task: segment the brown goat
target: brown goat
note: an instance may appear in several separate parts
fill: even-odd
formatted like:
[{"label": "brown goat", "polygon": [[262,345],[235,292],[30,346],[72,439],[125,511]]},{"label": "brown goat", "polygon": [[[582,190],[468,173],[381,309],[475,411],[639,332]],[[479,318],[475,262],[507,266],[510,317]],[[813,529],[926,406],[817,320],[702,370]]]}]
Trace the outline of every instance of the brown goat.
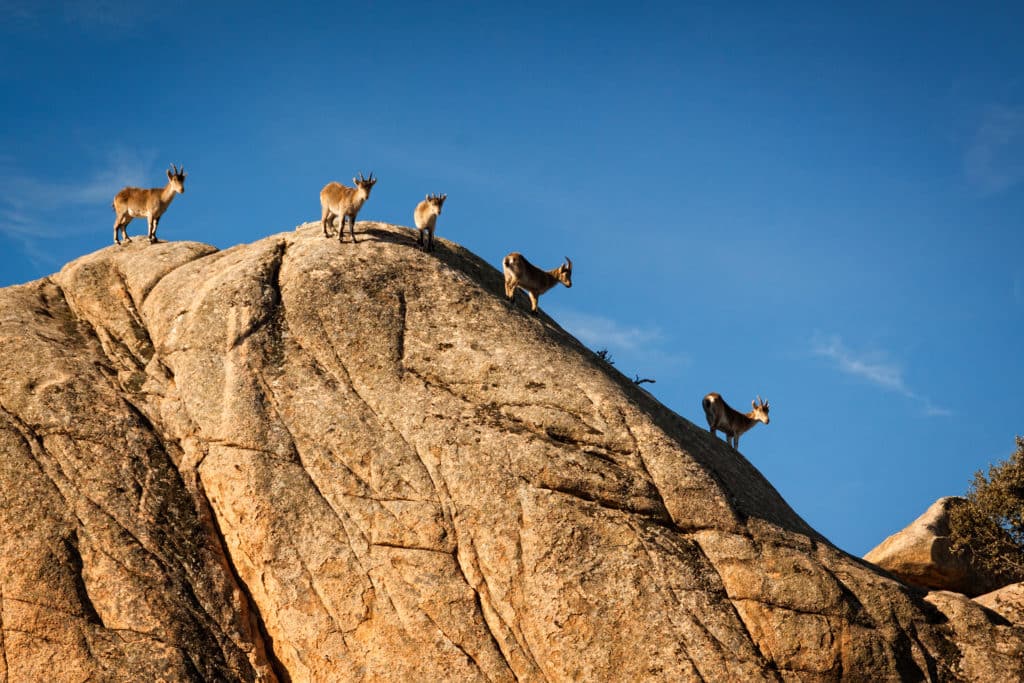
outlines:
[{"label": "brown goat", "polygon": [[549,271],[545,271],[533,265],[518,252],[511,252],[503,260],[503,269],[505,281],[505,291],[510,303],[514,303],[514,295],[517,287],[524,290],[530,298],[532,313],[537,311],[538,297],[549,290],[560,282],[571,289],[572,262],[566,255],[564,264]]},{"label": "brown goat", "polygon": [[769,405],[767,401],[762,401],[759,396],[752,403],[753,410],[746,414],[741,413],[727,404],[720,394],[713,392],[706,395],[702,400],[702,404],[711,433],[717,436],[716,431],[720,430],[725,434],[727,442],[737,449],[740,436],[760,422],[769,424]]},{"label": "brown goat", "polygon": [[[433,251],[433,240],[437,218],[441,213],[443,204],[446,198],[446,194],[435,195],[431,194],[418,204],[414,212],[414,218],[415,224],[419,231],[417,243],[427,251]],[[424,243],[424,231],[427,235],[426,245]]]},{"label": "brown goat", "polygon": [[127,234],[127,226],[135,217],[146,217],[148,224],[148,236],[151,243],[157,242],[156,233],[160,218],[170,205],[176,194],[183,193],[186,174],[183,169],[171,164],[171,168],[167,171],[168,183],[162,188],[145,189],[134,187],[125,187],[117,193],[112,203],[116,216],[114,224],[114,240],[116,244],[121,244],[120,234],[123,233],[124,241],[131,241]]},{"label": "brown goat", "polygon": [[373,186],[377,182],[372,173],[365,179],[360,171],[358,178],[352,178],[356,188],[347,187],[337,182],[330,182],[320,191],[320,198],[322,209],[322,225],[325,237],[330,237],[328,229],[330,222],[336,217],[340,218],[338,235],[339,241],[343,241],[343,232],[346,219],[350,221],[350,232],[353,243],[356,243],[354,228],[356,217],[362,206],[368,198]]}]

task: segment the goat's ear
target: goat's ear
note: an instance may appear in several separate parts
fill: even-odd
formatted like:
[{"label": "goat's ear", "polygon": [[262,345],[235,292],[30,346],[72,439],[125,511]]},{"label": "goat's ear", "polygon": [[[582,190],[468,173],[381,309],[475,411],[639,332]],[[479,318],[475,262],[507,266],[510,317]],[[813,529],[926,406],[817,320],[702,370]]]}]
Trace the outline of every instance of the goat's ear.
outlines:
[{"label": "goat's ear", "polygon": [[358,185],[359,182],[356,177],[353,177],[352,181],[354,185]]},{"label": "goat's ear", "polygon": [[757,409],[758,405],[756,400],[752,400],[752,404],[751,402],[752,408],[753,408]]},{"label": "goat's ear", "polygon": [[172,179],[174,176],[170,169],[166,171],[166,172],[168,179]]},{"label": "goat's ear", "polygon": [[425,195],[425,200],[430,200],[431,197],[430,194],[426,194],[428,195]]}]

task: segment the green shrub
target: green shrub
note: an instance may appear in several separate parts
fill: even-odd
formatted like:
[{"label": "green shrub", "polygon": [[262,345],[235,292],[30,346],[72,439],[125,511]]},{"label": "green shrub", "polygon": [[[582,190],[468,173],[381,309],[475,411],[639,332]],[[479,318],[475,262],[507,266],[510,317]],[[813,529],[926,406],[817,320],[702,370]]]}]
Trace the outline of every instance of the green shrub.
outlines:
[{"label": "green shrub", "polygon": [[1005,461],[990,466],[987,478],[982,471],[976,472],[963,504],[952,507],[950,511],[950,529],[953,552],[971,556],[974,562],[1009,583],[1024,580],[1024,440],[1019,435],[1016,439],[1017,450]]}]

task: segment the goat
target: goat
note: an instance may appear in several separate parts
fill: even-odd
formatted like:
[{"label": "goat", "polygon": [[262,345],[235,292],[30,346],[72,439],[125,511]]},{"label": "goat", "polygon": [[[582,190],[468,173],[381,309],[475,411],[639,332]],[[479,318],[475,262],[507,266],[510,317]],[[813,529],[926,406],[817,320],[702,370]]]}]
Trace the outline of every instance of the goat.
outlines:
[{"label": "goat", "polygon": [[565,263],[557,268],[547,271],[537,268],[518,252],[511,252],[503,258],[503,268],[505,283],[505,289],[510,305],[514,304],[514,295],[517,287],[524,290],[529,296],[531,303],[531,311],[536,313],[537,309],[538,297],[549,290],[561,281],[567,288],[571,288],[572,263],[569,257],[565,256]]},{"label": "goat", "polygon": [[747,414],[743,414],[734,409],[726,403],[719,393],[712,392],[703,397],[702,404],[711,433],[717,437],[716,431],[720,430],[725,434],[727,442],[738,450],[739,437],[754,426],[758,422],[769,423],[769,404],[758,396],[752,403],[753,410]]},{"label": "goat", "polygon": [[[446,198],[446,194],[435,195],[430,194],[416,206],[414,213],[415,224],[419,231],[417,243],[423,247],[425,251],[433,251],[433,240],[437,219],[441,212],[443,204]],[[424,244],[424,231],[428,232],[426,244]]]},{"label": "goat", "polygon": [[176,194],[184,193],[184,183],[186,175],[183,168],[178,168],[171,164],[171,168],[167,171],[168,183],[164,188],[143,189],[135,187],[125,187],[116,194],[112,204],[116,216],[114,224],[114,240],[116,244],[121,245],[120,233],[123,233],[126,243],[131,241],[127,234],[127,226],[135,217],[146,217],[148,224],[148,236],[151,243],[157,242],[156,233],[160,218],[170,205]]},{"label": "goat", "polygon": [[325,237],[330,237],[328,227],[333,218],[340,217],[338,240],[343,242],[343,232],[346,219],[350,220],[350,232],[353,243],[356,243],[354,228],[356,217],[362,206],[368,198],[372,188],[377,181],[373,176],[372,171],[368,178],[364,178],[360,171],[358,178],[352,178],[356,188],[347,187],[337,182],[330,182],[320,191],[320,199],[322,207],[322,225]]}]

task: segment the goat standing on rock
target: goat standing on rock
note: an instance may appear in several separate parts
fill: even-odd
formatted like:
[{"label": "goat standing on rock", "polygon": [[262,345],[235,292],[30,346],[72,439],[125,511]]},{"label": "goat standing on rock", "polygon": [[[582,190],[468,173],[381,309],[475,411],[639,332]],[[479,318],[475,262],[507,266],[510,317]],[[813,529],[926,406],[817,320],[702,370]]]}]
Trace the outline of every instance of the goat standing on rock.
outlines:
[{"label": "goat standing on rock", "polygon": [[[427,251],[433,251],[433,238],[437,219],[441,212],[443,204],[446,198],[446,194],[435,195],[431,194],[418,204],[414,212],[414,218],[415,224],[419,231],[417,243]],[[426,244],[424,244],[424,231],[428,234]]]},{"label": "goat standing on rock", "polygon": [[330,237],[328,228],[334,217],[339,217],[339,241],[343,241],[343,232],[346,219],[350,220],[350,232],[353,243],[356,243],[354,228],[356,217],[362,206],[368,198],[372,188],[377,181],[373,176],[372,171],[368,178],[364,178],[360,171],[358,178],[352,178],[356,188],[347,187],[337,182],[330,182],[320,191],[320,197],[322,208],[322,225],[325,237]]},{"label": "goat standing on rock", "polygon": [[539,296],[549,290],[560,282],[571,289],[572,261],[566,256],[564,265],[549,271],[545,271],[533,265],[518,252],[511,252],[503,260],[503,269],[505,281],[505,291],[511,306],[514,302],[514,295],[517,287],[526,291],[530,299],[532,312],[536,313]]},{"label": "goat standing on rock", "polygon": [[114,240],[116,244],[121,245],[120,233],[123,233],[125,242],[131,241],[127,234],[127,226],[135,217],[146,217],[148,222],[148,236],[151,243],[157,242],[156,232],[160,218],[167,209],[177,193],[184,193],[184,182],[186,175],[182,167],[178,168],[171,164],[171,168],[167,171],[168,183],[164,188],[145,189],[134,187],[125,187],[117,193],[112,203],[116,216],[114,226]]},{"label": "goat standing on rock", "polygon": [[754,426],[758,422],[769,423],[769,405],[767,401],[762,401],[759,396],[752,403],[753,410],[749,413],[743,414],[729,406],[718,393],[713,392],[706,395],[702,400],[702,404],[711,433],[717,437],[716,430],[721,430],[726,436],[727,442],[738,450],[738,441],[740,436]]}]

